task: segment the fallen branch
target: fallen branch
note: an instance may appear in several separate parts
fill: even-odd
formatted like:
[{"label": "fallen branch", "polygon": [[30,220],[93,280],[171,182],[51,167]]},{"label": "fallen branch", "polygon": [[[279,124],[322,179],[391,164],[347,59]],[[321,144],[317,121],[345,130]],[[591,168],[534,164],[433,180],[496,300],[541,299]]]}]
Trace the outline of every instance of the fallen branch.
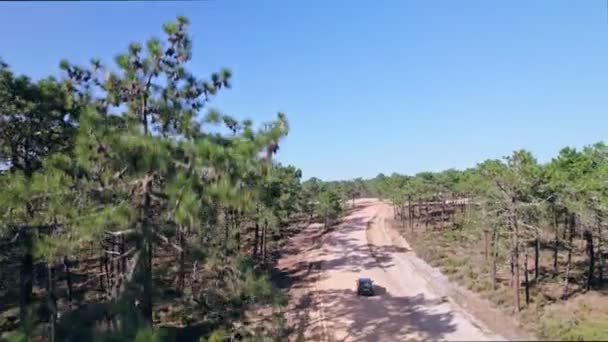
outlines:
[{"label": "fallen branch", "polygon": [[134,229],[127,229],[127,230],[112,232],[106,232],[106,234],[114,236],[119,236],[135,234],[136,232],[136,230]]},{"label": "fallen branch", "polygon": [[136,251],[136,247],[133,247],[121,255],[114,259],[117,260],[121,260],[131,255]]},{"label": "fallen branch", "polygon": [[121,260],[131,255],[136,249],[136,247],[133,247],[121,255],[120,252],[104,250],[105,253],[108,254],[112,255],[116,255],[118,256],[112,259],[115,260]]},{"label": "fallen branch", "polygon": [[183,249],[179,246],[172,242],[165,236],[157,232],[155,232],[155,235],[164,242],[169,245],[175,249],[179,252],[183,252]]}]

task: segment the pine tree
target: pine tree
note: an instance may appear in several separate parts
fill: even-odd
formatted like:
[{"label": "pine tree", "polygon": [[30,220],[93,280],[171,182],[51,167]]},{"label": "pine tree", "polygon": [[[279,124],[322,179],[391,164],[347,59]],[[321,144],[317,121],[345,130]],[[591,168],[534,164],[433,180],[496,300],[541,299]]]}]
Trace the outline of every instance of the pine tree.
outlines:
[{"label": "pine tree", "polygon": [[14,236],[13,240],[20,246],[21,264],[19,278],[20,293],[19,297],[21,322],[26,321],[27,309],[31,302],[33,282],[34,248],[36,237],[40,230],[51,225],[38,212],[44,204],[44,197],[39,194],[42,186],[36,178],[36,174],[42,167],[44,158],[54,153],[62,152],[67,153],[71,149],[75,128],[74,124],[79,114],[79,110],[68,102],[68,95],[60,83],[53,78],[47,78],[34,83],[27,76],[16,76],[9,69],[7,64],[0,62],[0,169],[7,170],[11,173],[3,175],[4,187],[3,195],[0,199],[0,208],[2,215],[3,229]]}]

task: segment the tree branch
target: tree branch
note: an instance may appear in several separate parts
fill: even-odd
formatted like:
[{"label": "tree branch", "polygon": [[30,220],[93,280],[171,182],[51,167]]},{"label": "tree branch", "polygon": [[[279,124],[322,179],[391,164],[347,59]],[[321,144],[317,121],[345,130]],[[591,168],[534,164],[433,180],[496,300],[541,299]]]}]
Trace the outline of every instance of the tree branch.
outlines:
[{"label": "tree branch", "polygon": [[175,249],[179,252],[183,252],[183,249],[179,246],[173,243],[165,236],[157,232],[155,232],[155,235],[161,240]]}]

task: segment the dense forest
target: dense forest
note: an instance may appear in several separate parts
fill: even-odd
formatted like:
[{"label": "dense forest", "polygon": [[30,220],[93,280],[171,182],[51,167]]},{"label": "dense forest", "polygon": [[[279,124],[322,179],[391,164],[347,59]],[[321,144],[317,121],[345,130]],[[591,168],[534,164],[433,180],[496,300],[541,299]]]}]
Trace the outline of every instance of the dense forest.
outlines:
[{"label": "dense forest", "polygon": [[470,169],[420,173],[413,176],[380,174],[375,179],[332,182],[326,184],[344,199],[360,196],[380,197],[390,201],[394,208],[395,223],[419,255],[454,279],[483,294],[508,311],[517,313],[524,325],[545,338],[586,339],[608,339],[608,313],[604,296],[608,275],[606,259],[608,255],[608,146],[601,142],[581,149],[565,148],[549,162],[540,164],[530,152],[521,150],[499,160],[487,160]]},{"label": "dense forest", "polygon": [[[99,341],[220,340],[234,336],[253,339],[283,338],[280,310],[285,300],[269,280],[280,243],[305,223],[317,218],[329,225],[342,211],[338,196],[321,187],[301,185],[301,171],[295,167],[282,165],[273,158],[288,130],[286,115],[279,113],[275,121],[257,127],[251,120],[240,120],[207,107],[210,99],[230,86],[231,72],[226,68],[203,80],[186,69],[192,57],[187,18],[180,17],[164,26],[164,39],[152,38],[143,44],[133,43],[110,64],[93,58],[88,66],[75,65],[66,60],[60,62],[60,76],[36,80],[13,73],[7,63],[0,63],[0,332],[2,340]],[[248,306],[265,303],[273,310],[272,324],[262,330],[241,325]]]}]

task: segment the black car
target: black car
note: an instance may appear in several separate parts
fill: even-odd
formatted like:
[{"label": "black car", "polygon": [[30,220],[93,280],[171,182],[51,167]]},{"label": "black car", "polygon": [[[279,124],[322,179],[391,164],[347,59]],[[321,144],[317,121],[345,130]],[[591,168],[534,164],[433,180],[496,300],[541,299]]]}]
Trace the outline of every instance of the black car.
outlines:
[{"label": "black car", "polygon": [[362,296],[373,296],[374,294],[373,281],[369,278],[359,278],[357,281],[357,295]]}]

